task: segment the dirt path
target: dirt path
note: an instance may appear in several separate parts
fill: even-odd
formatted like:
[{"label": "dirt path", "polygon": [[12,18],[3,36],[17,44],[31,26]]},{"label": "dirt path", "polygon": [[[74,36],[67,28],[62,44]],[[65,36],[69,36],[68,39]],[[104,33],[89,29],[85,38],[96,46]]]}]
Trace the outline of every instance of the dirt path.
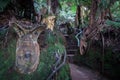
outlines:
[{"label": "dirt path", "polygon": [[79,67],[73,64],[69,64],[70,68],[71,76],[72,80],[108,80],[104,78],[99,75],[99,73],[95,72],[94,72],[91,70],[84,67]]}]

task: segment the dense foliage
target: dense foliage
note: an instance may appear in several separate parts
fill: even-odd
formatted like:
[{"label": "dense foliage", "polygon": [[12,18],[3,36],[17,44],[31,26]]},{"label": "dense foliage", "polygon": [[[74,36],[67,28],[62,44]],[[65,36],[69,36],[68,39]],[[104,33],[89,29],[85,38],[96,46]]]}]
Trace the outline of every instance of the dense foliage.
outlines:
[{"label": "dense foliage", "polygon": [[[80,36],[80,45],[78,49],[79,51],[76,57],[75,56],[75,61],[79,64],[80,62],[92,68],[97,70],[106,75],[113,78],[118,79],[120,75],[120,68],[119,70],[120,64],[119,66],[120,58],[120,53],[119,55],[120,49],[120,45],[119,47],[120,41],[120,35],[119,37],[120,31],[119,33],[120,27],[120,0],[32,0],[30,1],[34,1],[32,7],[31,7],[30,3],[26,4],[22,3],[19,3],[20,0],[0,0],[0,11],[2,15],[1,16],[5,16],[9,16],[11,14],[9,13],[5,13],[5,15],[4,14],[4,12],[8,11],[12,13],[12,17],[13,15],[19,19],[24,18],[25,20],[25,18],[29,19],[34,22],[36,17],[41,19],[39,20],[35,20],[39,22],[45,17],[51,15],[55,15],[57,19],[56,20],[56,24],[55,29],[57,26],[57,28],[61,27],[60,25],[65,28],[66,28],[66,23],[67,23],[71,24],[68,26],[73,28],[73,29],[77,28],[77,30],[82,30],[82,34]],[[47,45],[46,48],[41,51],[40,59],[40,63],[38,68],[36,72],[34,74],[28,75],[21,75],[12,70],[14,69],[13,68],[15,59],[15,48],[16,40],[11,40],[11,41],[7,47],[3,49],[0,49],[0,79],[3,80],[18,80],[23,79],[24,76],[26,80],[39,79],[45,80],[44,79],[50,74],[52,65],[55,61],[54,53],[58,51],[62,54],[61,55],[65,52],[64,41],[62,37],[61,39],[59,32],[55,31],[52,32],[49,32],[45,35],[46,37],[45,41]],[[63,80],[63,77],[67,79],[64,80],[69,80],[69,66],[66,64],[60,71],[58,74],[57,80]],[[0,30],[0,41],[0,47],[4,45],[1,43],[3,43],[5,39],[1,39],[6,35],[6,30]],[[74,32],[73,32],[72,36],[75,36],[78,32],[76,31]],[[85,53],[86,51],[86,55],[80,55],[78,56],[79,53]],[[1,26],[0,24],[0,29],[4,26],[3,25]],[[1,23],[3,21],[1,20],[0,20]],[[26,3],[27,0],[25,0]]]}]

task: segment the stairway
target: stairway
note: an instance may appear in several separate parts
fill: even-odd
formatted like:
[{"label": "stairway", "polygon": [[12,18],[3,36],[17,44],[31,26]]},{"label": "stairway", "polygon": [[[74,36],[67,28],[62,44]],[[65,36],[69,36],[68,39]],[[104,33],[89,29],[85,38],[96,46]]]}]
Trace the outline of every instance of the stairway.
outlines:
[{"label": "stairway", "polygon": [[68,35],[64,35],[65,39],[66,37],[67,46],[66,51],[67,49],[67,60],[72,63],[73,63],[73,58],[75,54],[77,54],[78,51],[77,40],[72,38],[72,37]]}]

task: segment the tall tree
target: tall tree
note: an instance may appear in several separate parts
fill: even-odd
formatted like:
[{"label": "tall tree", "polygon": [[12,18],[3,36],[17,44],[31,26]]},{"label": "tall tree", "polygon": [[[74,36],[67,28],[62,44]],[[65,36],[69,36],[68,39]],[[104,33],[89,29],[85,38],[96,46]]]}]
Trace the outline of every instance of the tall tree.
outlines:
[{"label": "tall tree", "polygon": [[48,10],[48,14],[56,14],[58,9],[60,8],[60,5],[59,0],[47,0]]},{"label": "tall tree", "polygon": [[76,13],[75,20],[75,26],[78,28],[80,28],[81,23],[82,25],[81,18],[81,5],[79,5],[81,4],[77,5]]}]

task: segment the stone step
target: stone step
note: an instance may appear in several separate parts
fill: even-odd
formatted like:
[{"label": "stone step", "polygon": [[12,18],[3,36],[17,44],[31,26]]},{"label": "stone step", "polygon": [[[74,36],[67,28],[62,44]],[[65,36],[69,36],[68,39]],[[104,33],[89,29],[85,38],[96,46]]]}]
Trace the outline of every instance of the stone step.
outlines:
[{"label": "stone step", "polygon": [[77,51],[79,49],[77,48],[66,48],[67,51]]},{"label": "stone step", "polygon": [[67,51],[71,52],[69,51],[75,51],[75,52],[79,50],[77,49],[68,49]]},{"label": "stone step", "polygon": [[66,46],[70,47],[79,47],[76,45],[71,45],[73,44],[69,45]]},{"label": "stone step", "polygon": [[68,43],[67,41],[67,45],[76,45],[77,47],[78,44],[74,42],[70,42]]},{"label": "stone step", "polygon": [[78,52],[76,51],[67,51],[67,54],[76,54]]},{"label": "stone step", "polygon": [[64,37],[68,37],[69,35],[68,34],[64,34]]},{"label": "stone step", "polygon": [[76,55],[72,54],[68,54],[67,57],[74,57]]},{"label": "stone step", "polygon": [[76,49],[80,48],[76,45],[71,45],[67,46],[67,49]]}]

